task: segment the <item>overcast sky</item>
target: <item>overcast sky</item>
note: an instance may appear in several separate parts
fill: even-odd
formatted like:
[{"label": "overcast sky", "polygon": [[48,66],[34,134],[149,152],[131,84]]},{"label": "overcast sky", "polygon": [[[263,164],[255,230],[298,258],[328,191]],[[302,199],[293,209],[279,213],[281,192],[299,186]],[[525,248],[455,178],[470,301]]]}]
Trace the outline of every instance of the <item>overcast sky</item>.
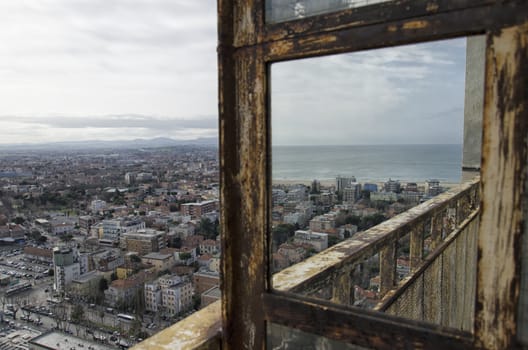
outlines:
[{"label": "overcast sky", "polygon": [[413,45],[279,63],[272,65],[272,113],[273,145],[300,145],[321,144],[336,145],[359,144],[462,144],[464,99],[466,38]]},{"label": "overcast sky", "polygon": [[0,143],[34,142],[64,140],[119,139],[147,138],[160,136],[187,139],[217,136],[216,0],[0,0]]},{"label": "overcast sky", "polygon": [[[108,140],[161,137],[191,139],[217,136],[217,112],[216,0],[0,0],[0,143],[16,143],[103,139]],[[461,143],[462,127],[465,51],[465,39],[447,42],[405,47],[276,64],[272,68],[273,91],[272,95],[274,144],[449,143]]]}]

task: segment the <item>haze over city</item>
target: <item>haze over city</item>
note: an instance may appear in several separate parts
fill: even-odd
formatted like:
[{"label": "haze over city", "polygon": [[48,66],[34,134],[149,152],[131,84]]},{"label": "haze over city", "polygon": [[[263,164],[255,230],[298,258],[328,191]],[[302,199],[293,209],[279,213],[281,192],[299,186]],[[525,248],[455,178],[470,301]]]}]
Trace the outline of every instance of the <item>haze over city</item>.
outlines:
[{"label": "haze over city", "polygon": [[[217,137],[217,108],[216,3],[211,0],[194,2],[184,1],[80,1],[46,0],[42,1],[0,1],[0,70],[2,107],[0,111],[0,144],[35,143],[80,140],[129,140],[139,138],[169,137],[178,140]],[[465,39],[388,49],[273,65],[272,100],[275,144],[328,144],[461,143],[465,54]]]}]

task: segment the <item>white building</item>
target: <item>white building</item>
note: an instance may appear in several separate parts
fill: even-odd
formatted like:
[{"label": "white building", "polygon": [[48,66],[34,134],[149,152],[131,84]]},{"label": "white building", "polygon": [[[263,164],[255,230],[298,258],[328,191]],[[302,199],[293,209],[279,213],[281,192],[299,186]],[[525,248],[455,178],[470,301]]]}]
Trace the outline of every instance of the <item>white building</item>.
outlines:
[{"label": "white building", "polygon": [[105,201],[96,199],[91,202],[90,207],[91,211],[95,213],[103,210],[106,209],[107,204]]},{"label": "white building", "polygon": [[66,291],[66,289],[73,280],[78,278],[81,274],[80,264],[78,263],[77,258],[74,253],[72,249],[68,248],[59,248],[57,247],[53,249],[54,278],[54,290],[62,293]]},{"label": "white building", "polygon": [[343,196],[342,200],[345,202],[355,202],[361,198],[361,185],[358,183],[351,183],[349,186],[344,189],[343,190],[342,194]]},{"label": "white building", "polygon": [[340,194],[342,194],[344,189],[350,187],[352,183],[356,183],[356,178],[353,176],[349,177],[345,177],[337,176],[336,178],[336,182],[337,192]]},{"label": "white building", "polygon": [[328,234],[319,232],[314,232],[310,230],[304,231],[306,230],[296,230],[294,236],[294,244],[308,244],[312,246],[317,252],[319,252],[328,248]]},{"label": "white building", "polygon": [[168,316],[173,316],[188,310],[192,307],[193,303],[192,297],[193,293],[192,283],[188,280],[184,280],[180,277],[176,275],[165,275],[151,283],[145,284],[145,302],[146,310],[157,312],[165,312]]}]

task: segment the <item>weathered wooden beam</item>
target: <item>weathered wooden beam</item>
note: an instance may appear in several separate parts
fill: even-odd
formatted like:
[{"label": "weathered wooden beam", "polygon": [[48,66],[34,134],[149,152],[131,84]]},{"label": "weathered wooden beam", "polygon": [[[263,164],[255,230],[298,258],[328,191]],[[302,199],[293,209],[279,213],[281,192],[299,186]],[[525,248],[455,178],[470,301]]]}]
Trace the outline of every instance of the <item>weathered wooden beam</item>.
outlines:
[{"label": "weathered wooden beam", "polygon": [[367,6],[363,6],[347,9],[276,23],[268,23],[265,28],[263,35],[262,41],[275,41],[314,34],[360,27],[385,22],[390,22],[424,16],[451,12],[456,10],[488,6],[496,2],[493,0],[431,0],[427,1],[405,0],[399,0],[374,4]]},{"label": "weathered wooden beam", "polygon": [[262,304],[257,296],[265,292],[267,288],[267,253],[266,230],[268,205],[267,200],[267,145],[266,92],[266,70],[260,50],[238,52],[234,46],[235,42],[242,43],[251,43],[258,28],[252,8],[255,1],[219,0],[219,84],[220,184],[222,251],[222,316],[223,326],[222,349],[265,349],[265,327]]},{"label": "weathered wooden beam", "polygon": [[383,295],[394,287],[396,283],[396,241],[388,244],[382,248],[379,255],[380,265],[380,291],[381,295]]},{"label": "weathered wooden beam", "polygon": [[516,319],[519,296],[521,257],[521,240],[526,224],[526,191],[528,148],[527,144],[528,126],[528,21],[522,24],[490,33],[487,39],[488,45],[486,53],[486,77],[483,128],[482,189],[481,193],[482,205],[481,222],[478,243],[478,268],[475,331],[477,343],[487,349],[503,349],[516,347],[517,324]]},{"label": "weathered wooden beam", "polygon": [[287,39],[264,41],[266,60],[271,62],[291,59],[342,53],[391,46],[408,44],[423,41],[439,40],[484,33],[487,30],[496,30],[508,25],[513,25],[525,21],[528,10],[528,3],[520,0],[515,1],[489,3],[485,6],[466,8],[450,12],[436,13],[394,21],[385,21],[366,26],[362,26],[327,32],[317,32],[312,34],[292,37]]},{"label": "weathered wooden beam", "polygon": [[282,293],[280,295],[274,294],[265,294],[263,298],[267,320],[283,325],[336,340],[350,343],[372,349],[467,349],[472,347],[473,340],[471,334],[454,330],[447,330],[438,325],[427,324],[367,310],[362,310],[297,296],[289,296]]},{"label": "weathered wooden beam", "polygon": [[411,230],[410,237],[410,266],[411,272],[416,271],[423,262],[424,246],[424,224],[418,224],[415,228]]}]

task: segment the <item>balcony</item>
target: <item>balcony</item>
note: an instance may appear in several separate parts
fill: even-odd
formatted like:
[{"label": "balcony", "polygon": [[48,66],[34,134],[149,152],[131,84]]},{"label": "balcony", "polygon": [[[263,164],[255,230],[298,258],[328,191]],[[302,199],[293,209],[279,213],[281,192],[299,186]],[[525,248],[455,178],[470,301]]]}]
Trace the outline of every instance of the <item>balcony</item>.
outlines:
[{"label": "balcony", "polygon": [[[306,260],[277,273],[273,277],[274,289],[303,295],[308,297],[323,298],[342,305],[359,305],[389,314],[437,324],[468,332],[472,332],[475,301],[477,252],[476,246],[479,223],[479,180],[475,179],[419,205],[397,216],[328,249]],[[221,333],[221,302],[216,302],[135,346],[134,349],[219,349]],[[369,259],[379,259],[379,288],[373,303],[363,303],[357,296],[355,283],[365,270],[364,266]],[[398,251],[403,245],[408,252],[408,273],[404,276],[398,272]]]}]

